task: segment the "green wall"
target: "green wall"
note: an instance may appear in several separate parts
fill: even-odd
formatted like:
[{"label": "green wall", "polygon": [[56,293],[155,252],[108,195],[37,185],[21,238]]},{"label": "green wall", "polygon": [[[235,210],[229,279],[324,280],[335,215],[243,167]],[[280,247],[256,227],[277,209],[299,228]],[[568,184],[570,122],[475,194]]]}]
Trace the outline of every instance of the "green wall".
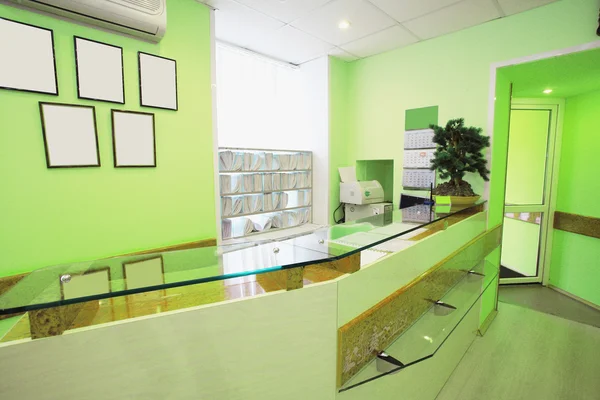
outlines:
[{"label": "green wall", "polygon": [[[405,110],[433,105],[439,105],[439,121],[441,125],[453,117],[464,117],[467,124],[484,128],[484,133],[488,135],[488,95],[490,87],[490,67],[492,63],[598,40],[595,34],[597,26],[598,4],[596,0],[563,0],[521,14],[493,21],[468,29],[351,63],[350,67],[350,110],[351,126],[356,143],[353,159],[395,159],[395,200],[400,196],[404,117]],[[477,193],[483,193],[484,187],[482,179],[467,176]],[[502,174],[493,162],[492,176]],[[497,223],[501,223],[501,216],[496,216]]]},{"label": "green wall", "polygon": [[[0,181],[2,185],[0,200],[0,247],[2,251],[0,276],[16,274],[46,266],[102,257],[207,238],[216,237],[213,172],[210,61],[210,14],[207,8],[193,0],[168,0],[168,33],[158,45],[41,15],[0,4],[0,16],[52,29],[54,34],[60,97],[0,89]],[[95,105],[102,168],[47,169],[37,101]],[[125,89],[126,105],[118,105],[77,99],[73,42],[74,35],[121,46],[124,50]],[[157,169],[114,169],[113,165],[110,108],[156,113]],[[179,111],[170,111],[139,107],[137,51],[152,53],[177,60]]]},{"label": "green wall", "polygon": [[[598,148],[600,129],[600,90],[566,99],[558,182],[556,210],[564,212],[600,218],[600,210],[597,199],[600,198],[600,185],[598,175],[600,171],[600,162],[598,156]],[[550,284],[600,306],[600,291],[598,287],[600,280],[600,268],[598,268],[600,257],[600,240],[598,239],[561,231],[554,231],[551,260]]]},{"label": "green wall", "polygon": [[[349,73],[348,115],[350,130],[348,135],[355,142],[349,157],[353,159],[395,159],[393,199],[398,199],[401,191],[403,134],[405,110],[434,105],[439,105],[439,121],[441,125],[451,118],[464,117],[467,124],[482,127],[487,135],[492,134],[488,130],[488,112],[491,64],[516,58],[595,41],[596,36],[598,5],[596,0],[563,0],[524,13],[493,21],[468,29],[351,63]],[[502,223],[503,215],[510,104],[510,80],[499,71],[496,87],[494,134],[492,143],[489,228]],[[484,182],[478,177],[466,175],[476,192],[484,194]],[[499,263],[499,256],[493,262]]]},{"label": "green wall", "polygon": [[[330,131],[329,154],[330,192],[329,193],[329,223],[334,224],[333,215],[334,212],[340,204],[339,197],[339,187],[340,179],[338,169],[340,167],[351,166],[355,165],[355,159],[351,158],[351,154],[353,154],[353,140],[350,136],[350,118],[348,105],[349,91],[349,64],[337,58],[329,57],[329,127]],[[342,214],[341,208],[336,215],[336,218],[340,218]]]}]

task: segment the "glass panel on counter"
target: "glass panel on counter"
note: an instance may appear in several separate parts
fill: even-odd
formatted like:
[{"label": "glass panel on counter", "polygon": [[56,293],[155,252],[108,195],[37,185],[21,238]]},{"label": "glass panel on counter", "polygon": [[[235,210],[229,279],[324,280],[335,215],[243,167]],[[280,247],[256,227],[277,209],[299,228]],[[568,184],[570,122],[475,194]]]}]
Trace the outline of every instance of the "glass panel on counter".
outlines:
[{"label": "glass panel on counter", "polygon": [[[339,391],[343,392],[396,373],[433,357],[453,331],[476,303],[482,294],[495,280],[498,274],[498,269],[488,262],[484,261],[472,268],[455,268],[442,271],[441,279],[452,282],[444,294],[437,298],[422,298],[418,296],[428,292],[428,288],[416,288],[414,301],[423,303],[425,310],[393,343],[383,348],[377,348],[377,338],[370,342],[373,348],[373,353],[366,356],[373,359],[356,373],[343,380]],[[348,357],[359,357],[362,355],[354,353]],[[407,299],[405,303],[414,305],[411,299]],[[416,285],[427,285],[427,282],[421,282]],[[412,306],[411,311],[417,308]]]},{"label": "glass panel on counter", "polygon": [[[0,296],[0,315],[120,296],[203,283],[271,273],[305,266],[305,276],[313,274],[308,280],[331,279],[340,276],[340,272],[322,264],[331,263],[360,253],[360,267],[385,255],[411,246],[415,241],[481,210],[482,202],[475,205],[454,208],[449,212],[437,213],[434,207],[405,209],[337,225],[315,229],[303,233],[261,241],[253,241],[248,238],[227,245],[114,257],[105,259],[59,265],[39,269],[27,275],[13,287]],[[232,231],[238,228],[235,221],[242,220],[243,234],[256,228],[257,221],[252,221],[252,226],[247,228],[245,217],[230,217]],[[277,215],[290,220],[280,222],[290,224],[299,221],[287,215],[292,211],[286,211]],[[413,215],[424,216],[420,223],[414,222]],[[304,207],[297,207],[294,211],[311,210]],[[267,212],[256,216],[267,216],[274,215]]]}]

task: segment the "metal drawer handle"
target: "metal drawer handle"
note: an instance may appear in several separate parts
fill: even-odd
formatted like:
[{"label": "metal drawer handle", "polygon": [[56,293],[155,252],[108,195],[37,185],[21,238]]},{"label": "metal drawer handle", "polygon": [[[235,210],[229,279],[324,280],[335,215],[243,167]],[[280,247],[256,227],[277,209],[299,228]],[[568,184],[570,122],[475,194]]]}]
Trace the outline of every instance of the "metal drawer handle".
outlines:
[{"label": "metal drawer handle", "polygon": [[458,309],[456,307],[442,301],[439,300],[434,302],[435,305],[443,307],[454,310]]},{"label": "metal drawer handle", "polygon": [[383,351],[376,351],[376,367],[378,372],[389,374],[390,373],[394,374],[398,372],[405,367],[405,364],[393,357],[389,355]]}]

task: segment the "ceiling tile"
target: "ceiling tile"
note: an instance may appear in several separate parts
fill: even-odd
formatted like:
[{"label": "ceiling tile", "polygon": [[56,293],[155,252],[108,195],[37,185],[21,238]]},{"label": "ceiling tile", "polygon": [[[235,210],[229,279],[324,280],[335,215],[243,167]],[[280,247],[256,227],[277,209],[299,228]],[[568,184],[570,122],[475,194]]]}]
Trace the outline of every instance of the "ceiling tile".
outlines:
[{"label": "ceiling tile", "polygon": [[407,28],[422,39],[428,39],[471,27],[492,20],[501,17],[495,5],[492,0],[466,0],[461,2],[434,12],[425,16],[409,21],[403,24]]},{"label": "ceiling tile", "polygon": [[205,3],[217,9],[215,12],[215,35],[217,39],[243,47],[247,46],[251,43],[284,26],[284,23],[267,16],[248,7],[231,0],[206,0]]},{"label": "ceiling tile", "polygon": [[[292,23],[292,25],[323,40],[338,46],[353,41],[394,25],[395,21],[372,4],[364,0],[335,0]],[[338,25],[341,20],[346,20],[350,21],[351,25],[349,29],[343,30],[339,29]]]},{"label": "ceiling tile", "polygon": [[462,0],[391,0],[368,0],[372,3],[400,22],[404,22],[427,14],[447,6],[457,3]]},{"label": "ceiling tile", "polygon": [[334,46],[320,40],[289,25],[287,25],[255,41],[248,46],[249,49],[275,58],[296,64],[300,64],[328,54],[328,53]]},{"label": "ceiling tile", "polygon": [[558,0],[497,0],[500,6],[506,15],[510,15],[522,12],[557,1]]},{"label": "ceiling tile", "polygon": [[347,44],[343,45],[342,48],[350,53],[355,54],[361,57],[366,57],[408,45],[417,42],[416,38],[400,26],[393,26],[377,33]]},{"label": "ceiling tile", "polygon": [[280,20],[287,23],[291,22],[305,15],[309,12],[329,2],[331,0],[237,0],[238,2],[246,5],[256,10]]},{"label": "ceiling tile", "polygon": [[349,62],[354,61],[359,59],[359,57],[353,54],[351,54],[338,47],[336,47],[329,51],[329,55],[343,60]]}]

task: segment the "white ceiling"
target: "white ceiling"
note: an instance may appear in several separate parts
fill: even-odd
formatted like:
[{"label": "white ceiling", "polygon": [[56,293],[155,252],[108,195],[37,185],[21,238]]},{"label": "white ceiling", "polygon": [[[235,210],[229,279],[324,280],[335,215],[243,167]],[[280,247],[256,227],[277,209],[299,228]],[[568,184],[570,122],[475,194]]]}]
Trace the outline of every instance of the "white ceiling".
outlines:
[{"label": "white ceiling", "polygon": [[[329,54],[350,61],[370,56],[477,25],[495,19],[522,12],[551,3],[558,0],[198,0],[216,9],[216,36],[219,40],[294,64],[301,64]],[[337,26],[342,19],[350,21],[351,27],[342,31]]]}]

